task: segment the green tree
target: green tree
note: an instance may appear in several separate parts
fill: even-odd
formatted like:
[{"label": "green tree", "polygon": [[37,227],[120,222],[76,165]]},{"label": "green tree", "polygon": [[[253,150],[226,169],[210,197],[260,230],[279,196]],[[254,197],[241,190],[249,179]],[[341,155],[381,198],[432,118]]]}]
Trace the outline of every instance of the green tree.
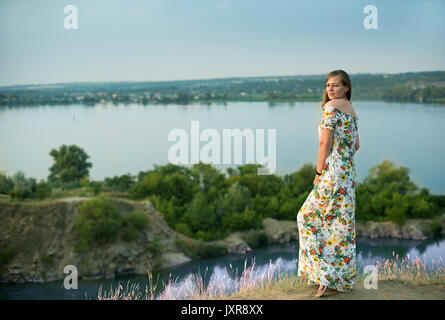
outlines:
[{"label": "green tree", "polygon": [[195,181],[199,183],[199,190],[203,191],[209,201],[214,201],[222,193],[227,189],[228,185],[227,186],[225,175],[211,165],[200,162],[193,165],[192,174]]},{"label": "green tree", "polygon": [[195,191],[194,185],[196,184],[192,181],[191,176],[186,175],[176,172],[166,176],[163,182],[163,196],[168,199],[174,196],[183,204],[189,202],[193,199],[194,195],[194,189]]},{"label": "green tree", "polygon": [[299,170],[291,174],[287,174],[283,177],[286,184],[294,196],[298,197],[301,194],[311,190],[313,186],[314,175],[316,167],[312,164],[308,163],[302,166]]},{"label": "green tree", "polygon": [[215,211],[213,205],[207,202],[205,196],[202,192],[198,192],[194,198],[191,202],[186,211],[183,218],[190,227],[193,232],[202,231],[207,231],[211,229],[216,227]]},{"label": "green tree", "polygon": [[278,198],[275,196],[261,196],[257,195],[256,197],[252,199],[252,205],[253,209],[260,217],[264,218],[269,217],[277,219],[280,219],[280,206]]},{"label": "green tree", "polygon": [[398,169],[390,160],[385,160],[380,164],[372,167],[368,176],[364,179],[364,183],[374,185],[379,189],[389,188],[393,192],[397,192],[402,195],[415,192],[419,188],[410,180],[409,173],[409,169],[405,167],[401,166]]},{"label": "green tree", "polygon": [[253,198],[257,196],[272,196],[277,195],[280,191],[284,184],[283,180],[279,177],[275,175],[259,175],[256,173],[247,173],[241,175],[240,181],[241,185],[246,186],[249,190],[250,194]]},{"label": "green tree", "polygon": [[50,175],[48,176],[48,180],[53,183],[60,184],[74,182],[78,182],[85,176],[89,175],[89,170],[93,165],[88,161],[89,155],[81,148],[75,145],[68,146],[62,145],[58,150],[52,149],[49,154],[54,158],[54,164],[50,168]]},{"label": "green tree", "polygon": [[131,198],[135,200],[144,198],[151,195],[161,195],[162,193],[163,185],[162,187],[163,178],[161,173],[152,171],[148,171],[145,175],[141,176],[140,181],[136,183],[130,188],[129,192]]},{"label": "green tree", "polygon": [[120,176],[116,176],[111,178],[105,178],[104,182],[106,187],[110,187],[115,190],[118,191],[127,191],[134,185],[135,181],[134,182],[134,177],[132,176],[128,173],[128,174]]},{"label": "green tree", "polygon": [[222,216],[234,213],[235,212],[242,212],[249,203],[249,192],[247,187],[243,186],[237,181],[231,185],[225,194],[220,197],[217,202],[218,203],[217,208],[218,216],[222,217]]},{"label": "green tree", "polygon": [[401,223],[410,218],[429,218],[441,214],[441,210],[444,206],[445,202],[441,203],[441,198],[436,196],[430,195],[427,189],[423,188],[418,192],[418,187],[409,179],[409,169],[402,167],[397,168],[392,162],[385,160],[380,164],[371,168],[369,173],[362,183],[358,184],[356,192],[357,200],[356,216],[358,220],[365,220],[384,221],[389,220],[397,223]]}]

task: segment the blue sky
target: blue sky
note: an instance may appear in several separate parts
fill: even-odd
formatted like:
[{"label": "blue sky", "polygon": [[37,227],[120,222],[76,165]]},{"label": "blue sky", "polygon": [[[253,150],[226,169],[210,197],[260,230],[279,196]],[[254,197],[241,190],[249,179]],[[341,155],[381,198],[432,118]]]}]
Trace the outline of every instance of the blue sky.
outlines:
[{"label": "blue sky", "polygon": [[[35,1],[13,0],[0,0],[0,85],[89,81],[152,81],[257,76],[325,74],[334,69],[343,69],[349,73],[393,73],[438,70],[445,70],[445,0],[393,0],[366,1],[278,0],[271,1],[251,0],[83,0],[79,1],[47,0]],[[378,30],[367,30],[363,27],[364,7],[370,4],[378,8]],[[78,10],[78,30],[66,30],[63,26],[65,5],[75,5]]]}]

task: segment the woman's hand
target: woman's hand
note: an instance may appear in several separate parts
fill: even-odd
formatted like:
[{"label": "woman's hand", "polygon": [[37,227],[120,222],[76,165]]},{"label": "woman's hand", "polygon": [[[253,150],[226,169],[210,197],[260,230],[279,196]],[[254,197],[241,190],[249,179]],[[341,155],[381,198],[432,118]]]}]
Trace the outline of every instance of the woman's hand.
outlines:
[{"label": "woman's hand", "polygon": [[314,185],[320,181],[320,176],[319,175],[315,175],[315,177],[313,183]]}]

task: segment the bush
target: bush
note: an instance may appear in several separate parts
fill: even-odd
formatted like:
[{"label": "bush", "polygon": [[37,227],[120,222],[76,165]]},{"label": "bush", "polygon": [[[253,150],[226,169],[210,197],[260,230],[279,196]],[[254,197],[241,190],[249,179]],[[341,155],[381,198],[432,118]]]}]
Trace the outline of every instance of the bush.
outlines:
[{"label": "bush", "polygon": [[124,216],[123,224],[122,237],[125,241],[136,239],[139,234],[148,224],[148,216],[143,212],[139,210],[134,210]]},{"label": "bush", "polygon": [[201,230],[200,230],[196,232],[195,233],[192,237],[199,240],[206,241],[210,241],[214,239],[215,239],[215,233],[210,230],[205,231]]},{"label": "bush", "polygon": [[224,246],[220,245],[212,244],[202,244],[200,248],[199,253],[202,258],[219,256],[220,255],[225,254],[227,250]]},{"label": "bush", "polygon": [[0,194],[9,194],[10,190],[13,189],[14,185],[14,183],[12,179],[6,175],[2,174],[0,174]]},{"label": "bush", "polygon": [[90,181],[89,176],[86,176],[80,179],[80,185],[86,189],[87,191],[95,196],[96,196],[100,193],[102,185],[102,182],[94,181]]},{"label": "bush", "polygon": [[148,216],[143,212],[139,210],[135,210],[131,212],[125,217],[125,223],[128,223],[132,225],[136,230],[141,231],[148,225]]},{"label": "bush", "polygon": [[102,182],[94,181],[91,184],[91,189],[94,195],[95,196],[96,196],[101,192]]},{"label": "bush", "polygon": [[442,218],[435,218],[430,225],[427,226],[425,231],[430,234],[434,236],[434,237],[439,236],[442,234]]},{"label": "bush", "polygon": [[51,185],[45,182],[46,181],[41,180],[36,186],[35,197],[39,199],[43,199],[48,198],[51,196],[52,190]]},{"label": "bush", "polygon": [[60,183],[62,182],[52,182],[50,181],[52,187],[56,188],[60,188],[63,191],[77,189],[81,187],[81,185],[80,181],[70,182]]},{"label": "bush", "polygon": [[212,257],[224,254],[227,252],[227,248],[221,245],[205,243],[201,240],[197,242],[193,242],[182,240],[178,237],[176,240],[176,245],[180,251],[189,257],[194,258],[201,258]]},{"label": "bush", "polygon": [[236,212],[223,217],[223,228],[231,232],[235,231],[242,230],[254,229],[258,227],[260,221],[257,221],[255,212],[247,208],[241,213]]},{"label": "bush", "polygon": [[139,210],[134,210],[126,214],[121,214],[111,202],[102,196],[83,202],[80,208],[80,213],[75,217],[74,228],[79,235],[79,239],[75,245],[76,249],[85,251],[90,250],[93,246],[108,243],[115,240],[120,233],[123,240],[127,241],[135,239],[138,235],[148,224],[148,216],[143,212]]},{"label": "bush", "polygon": [[80,213],[75,217],[74,228],[78,233],[80,239],[76,245],[76,248],[82,250],[89,250],[94,244],[103,244],[111,241],[116,238],[123,223],[123,217],[118,211],[116,207],[103,197],[99,197],[94,199],[83,202],[80,208]]},{"label": "bush", "polygon": [[14,182],[14,187],[9,191],[9,195],[14,199],[18,199],[22,200],[27,198],[31,198],[33,196],[36,189],[36,179],[32,178],[27,179],[22,171],[18,171],[12,178],[13,184]]},{"label": "bush", "polygon": [[178,223],[176,224],[175,225],[175,231],[179,233],[183,234],[189,237],[192,237],[193,235],[193,233],[189,226],[185,223]]},{"label": "bush", "polygon": [[252,248],[259,247],[267,244],[267,237],[263,231],[261,230],[249,230],[249,231],[245,233],[242,237],[245,242]]}]

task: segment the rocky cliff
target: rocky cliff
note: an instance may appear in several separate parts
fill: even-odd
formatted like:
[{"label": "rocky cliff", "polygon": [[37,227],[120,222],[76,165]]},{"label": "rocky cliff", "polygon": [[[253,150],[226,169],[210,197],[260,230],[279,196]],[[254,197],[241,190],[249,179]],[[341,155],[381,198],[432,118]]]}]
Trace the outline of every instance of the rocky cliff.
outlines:
[{"label": "rocky cliff", "polygon": [[213,244],[204,243],[187,237],[172,230],[166,223],[162,213],[156,211],[151,202],[136,202],[124,200],[113,200],[119,211],[125,214],[134,209],[138,209],[147,214],[149,221],[148,225],[134,241],[117,241],[99,246],[83,253],[74,251],[73,233],[73,223],[76,216],[79,212],[79,206],[84,199],[67,199],[60,201],[56,201],[36,203],[12,203],[4,201],[0,202],[0,249],[1,253],[0,266],[0,282],[43,282],[63,279],[68,275],[63,273],[65,266],[72,265],[76,267],[80,279],[112,278],[119,275],[132,274],[145,274],[149,271],[163,269],[182,264],[211,250],[218,254],[225,254],[232,248],[223,242],[220,247]]},{"label": "rocky cliff", "polygon": [[[403,224],[398,224],[390,221],[380,222],[371,221],[363,222],[356,222],[356,235],[359,236],[373,238],[380,238],[384,237],[405,239],[422,240],[434,237],[434,232],[440,236],[445,236],[445,214],[441,217],[434,219],[407,219]],[[264,231],[270,243],[280,243],[292,241],[298,241],[298,227],[296,221],[280,221],[269,218],[263,220]]]},{"label": "rocky cliff", "polygon": [[[147,271],[159,270],[179,265],[203,256],[233,253],[244,254],[252,249],[244,239],[247,232],[235,232],[225,239],[205,243],[185,236],[172,230],[165,221],[163,214],[157,211],[149,201],[137,202],[121,199],[113,201],[119,211],[125,214],[137,208],[148,216],[149,222],[146,228],[132,241],[119,240],[94,248],[87,252],[80,253],[74,250],[73,229],[74,218],[79,214],[79,206],[86,198],[73,198],[55,201],[28,203],[0,201],[0,282],[43,282],[63,279],[68,275],[63,273],[65,266],[72,265],[77,268],[80,279],[112,278],[119,275],[132,274],[147,274]],[[389,222],[369,222],[362,224],[358,223],[356,227],[357,236],[378,237],[389,237],[421,240],[432,236],[431,227],[433,220],[409,220],[402,225]],[[267,218],[262,221],[264,229],[260,232],[264,234],[268,243],[278,243],[298,241],[298,230],[296,221],[283,221]],[[445,233],[445,216],[435,222],[444,236]]]}]

